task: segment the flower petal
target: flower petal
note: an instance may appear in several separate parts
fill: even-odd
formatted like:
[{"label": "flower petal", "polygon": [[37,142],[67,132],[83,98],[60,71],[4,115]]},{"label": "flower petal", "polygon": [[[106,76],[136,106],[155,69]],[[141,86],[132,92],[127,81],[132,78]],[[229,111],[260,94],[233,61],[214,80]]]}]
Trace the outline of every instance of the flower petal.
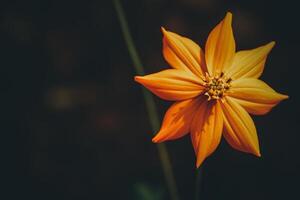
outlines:
[{"label": "flower petal", "polygon": [[196,166],[199,167],[206,157],[213,153],[219,144],[220,142],[223,128],[223,124],[222,111],[220,105],[218,101],[209,101],[209,102],[205,99],[201,105],[198,108],[193,120],[191,128],[191,137],[193,145],[197,158]]},{"label": "flower petal", "polygon": [[244,107],[249,113],[259,115],[265,114],[268,112],[276,105],[282,100],[288,98],[288,96],[280,94],[275,91],[263,81],[253,78],[243,78],[233,81],[232,80],[230,91],[228,95],[235,98],[235,101]]},{"label": "flower petal", "polygon": [[200,85],[201,83],[199,78],[192,74],[181,70],[173,69],[169,69],[160,72],[144,76],[135,76],[135,80],[143,85],[155,94],[163,99],[167,100],[176,101],[192,98],[199,95],[203,91],[203,86]]},{"label": "flower petal", "polygon": [[235,54],[235,42],[231,25],[232,19],[232,14],[228,12],[225,17],[211,32],[208,37],[205,48],[205,57],[208,71],[211,75],[215,75],[230,67],[234,56]]},{"label": "flower petal", "polygon": [[244,78],[248,77],[251,78],[258,78],[262,74],[267,57],[267,56],[275,44],[275,42],[273,41],[263,46],[250,50],[246,50],[237,52],[234,57],[232,65],[228,70],[228,72],[225,72],[227,76],[233,78],[233,79]]},{"label": "flower petal", "polygon": [[225,127],[224,136],[228,143],[234,148],[241,151],[251,153],[255,155],[260,157],[259,144],[256,129],[253,121],[248,113],[236,102],[230,97],[225,97],[225,100],[221,104],[223,110],[224,126]]},{"label": "flower petal", "polygon": [[152,140],[153,142],[157,143],[162,142],[168,140],[173,140],[181,137],[185,135],[189,132],[191,123],[194,116],[195,111],[198,106],[200,102],[200,101],[199,97],[195,99],[191,99],[174,103],[168,110],[165,115],[164,118],[161,129],[160,130]]},{"label": "flower petal", "polygon": [[183,37],[175,33],[168,31],[167,31],[163,28],[162,27],[163,36],[164,34],[163,43],[163,53],[164,57],[169,64],[174,68],[176,69],[180,69],[191,72],[198,76],[204,75],[203,70],[206,70],[204,55],[204,54],[200,47],[195,43],[191,40],[185,37]]}]

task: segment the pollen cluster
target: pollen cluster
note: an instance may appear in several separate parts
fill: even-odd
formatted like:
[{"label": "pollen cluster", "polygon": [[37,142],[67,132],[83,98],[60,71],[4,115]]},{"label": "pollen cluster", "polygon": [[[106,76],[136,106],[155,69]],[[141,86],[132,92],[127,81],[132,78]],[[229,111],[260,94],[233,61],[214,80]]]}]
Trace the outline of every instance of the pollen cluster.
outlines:
[{"label": "pollen cluster", "polygon": [[230,87],[231,78],[228,78],[224,77],[224,73],[223,72],[218,75],[211,77],[207,72],[204,78],[203,76],[203,78],[205,89],[204,95],[208,96],[208,98],[207,100],[209,101],[213,99],[221,99]]}]

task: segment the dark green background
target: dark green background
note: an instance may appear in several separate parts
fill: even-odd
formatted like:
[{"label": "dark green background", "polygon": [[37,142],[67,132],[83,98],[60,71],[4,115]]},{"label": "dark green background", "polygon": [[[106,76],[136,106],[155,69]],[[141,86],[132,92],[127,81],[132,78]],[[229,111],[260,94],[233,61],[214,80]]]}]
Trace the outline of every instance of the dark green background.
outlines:
[{"label": "dark green background", "polygon": [[[140,199],[137,188],[146,187],[156,194],[165,191],[165,185],[155,145],[151,141],[152,135],[140,87],[133,79],[135,73],[123,39],[112,1],[17,0],[0,2],[0,52],[2,118],[1,145],[2,149],[1,166],[3,167],[1,179],[4,185],[1,199],[65,200],[74,199]],[[299,194],[299,105],[299,13],[296,1],[254,1],[182,0],[171,1],[161,0],[123,0],[123,4],[137,48],[144,64],[147,73],[156,72],[168,67],[161,54],[161,26],[191,38],[203,47],[209,32],[225,15],[227,11],[233,12],[233,26],[238,49],[252,49],[275,39],[276,45],[269,56],[262,79],[278,91],[289,95],[290,99],[281,103],[269,115],[254,117],[260,140],[262,158],[258,159],[253,156],[235,151],[223,141],[217,151],[205,161],[201,192],[202,200],[230,200],[300,199]],[[185,200],[194,199],[195,159],[189,136],[182,139],[166,143],[170,154],[181,198]],[[170,104],[155,97],[161,117]],[[165,192],[163,199],[168,199]]]}]

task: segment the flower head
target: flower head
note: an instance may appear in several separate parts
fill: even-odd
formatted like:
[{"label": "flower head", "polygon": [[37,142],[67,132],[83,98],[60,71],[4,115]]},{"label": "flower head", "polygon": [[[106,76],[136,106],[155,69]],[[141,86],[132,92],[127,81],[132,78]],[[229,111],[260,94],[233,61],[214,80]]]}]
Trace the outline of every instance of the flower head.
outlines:
[{"label": "flower head", "polygon": [[259,144],[256,129],[252,119],[248,113],[256,115],[266,114],[277,104],[282,100],[288,98],[288,96],[280,94],[275,91],[265,83],[258,79],[262,73],[268,54],[274,46],[275,42],[271,42],[260,47],[250,50],[236,52],[236,47],[231,25],[232,19],[232,13],[227,13],[225,17],[211,32],[208,37],[205,47],[205,54],[198,45],[191,40],[166,30],[162,27],[163,37],[163,56],[172,68],[156,73],[144,76],[136,76],[135,80],[143,85],[155,94],[163,99],[167,100],[176,101],[168,110],[165,115],[161,128],[153,139],[156,143],[179,138],[190,132],[192,142],[197,158],[196,166],[199,167],[206,157],[213,153],[219,144],[222,135],[232,147],[238,150],[260,156]]}]

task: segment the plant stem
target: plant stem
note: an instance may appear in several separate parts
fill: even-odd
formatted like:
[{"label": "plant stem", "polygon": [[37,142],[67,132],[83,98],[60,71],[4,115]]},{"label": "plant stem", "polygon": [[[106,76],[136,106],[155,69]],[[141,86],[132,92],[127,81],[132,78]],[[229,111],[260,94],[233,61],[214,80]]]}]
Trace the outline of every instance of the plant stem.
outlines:
[{"label": "plant stem", "polygon": [[199,200],[201,191],[201,186],[203,171],[203,165],[198,169],[196,169],[196,174],[195,189],[195,200]]},{"label": "plant stem", "polygon": [[[131,58],[135,69],[137,74],[142,75],[144,74],[144,69],[141,61],[139,57],[131,36],[130,32],[122,6],[119,0],[113,0],[114,4],[118,17],[121,27],[122,33],[124,38]],[[157,147],[166,182],[167,184],[171,199],[174,200],[179,200],[176,183],[167,149],[165,145],[161,143],[162,144],[157,144]],[[143,88],[143,94],[146,104],[148,115],[152,129],[153,133],[156,133],[159,129],[159,118],[153,97],[148,91]]]}]

